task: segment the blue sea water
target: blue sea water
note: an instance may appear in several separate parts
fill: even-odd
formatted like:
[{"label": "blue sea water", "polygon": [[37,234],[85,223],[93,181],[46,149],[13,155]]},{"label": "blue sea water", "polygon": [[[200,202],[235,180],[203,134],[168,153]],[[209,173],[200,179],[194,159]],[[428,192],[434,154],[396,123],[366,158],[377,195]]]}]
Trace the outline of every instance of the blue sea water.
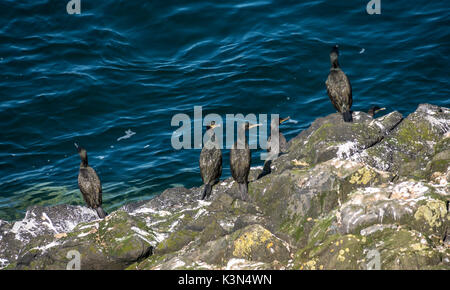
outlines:
[{"label": "blue sea water", "polygon": [[[340,63],[353,85],[353,110],[366,110],[372,105],[386,106],[389,111],[397,110],[406,115],[415,110],[418,104],[426,102],[449,107],[450,37],[450,7],[446,1],[381,1],[381,15],[370,15],[365,11],[368,0],[348,1],[302,0],[290,1],[261,0],[249,1],[149,1],[115,0],[95,1],[81,0],[81,15],[69,15],[66,11],[67,0],[0,0],[0,219],[13,220],[22,217],[28,205],[83,204],[77,184],[79,158],[73,145],[76,140],[88,150],[90,163],[97,171],[103,183],[104,209],[111,211],[128,202],[152,198],[168,187],[201,185],[198,164],[199,150],[176,150],[171,147],[171,135],[176,128],[169,123],[175,114],[184,113],[193,117],[194,106],[203,106],[203,114],[216,113],[220,115],[242,113],[267,114],[276,113],[296,120],[281,127],[287,138],[292,138],[309,126],[314,119],[335,112],[324,90],[329,67],[329,52],[332,45],[339,44],[341,51]],[[224,178],[229,176],[228,150],[224,150]],[[254,153],[254,165],[261,165],[259,154]],[[127,130],[131,130],[130,138],[122,138]]]}]

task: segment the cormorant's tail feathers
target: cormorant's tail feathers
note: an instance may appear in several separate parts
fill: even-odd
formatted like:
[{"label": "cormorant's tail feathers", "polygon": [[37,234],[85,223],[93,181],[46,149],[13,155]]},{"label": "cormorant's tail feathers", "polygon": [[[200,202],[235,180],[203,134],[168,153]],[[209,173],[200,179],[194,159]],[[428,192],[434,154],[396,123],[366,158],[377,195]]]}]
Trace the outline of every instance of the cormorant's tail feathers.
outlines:
[{"label": "cormorant's tail feathers", "polygon": [[205,184],[204,190],[202,195],[201,200],[205,200],[204,199],[209,197],[210,195],[212,190],[212,186],[209,184]]},{"label": "cormorant's tail feathers", "polygon": [[239,183],[239,190],[241,194],[241,197],[243,201],[247,201],[249,200],[248,189],[248,184],[246,183]]},{"label": "cormorant's tail feathers", "polygon": [[351,122],[353,121],[351,112],[352,111],[348,110],[343,113],[343,117],[345,122]]},{"label": "cormorant's tail feathers", "polygon": [[102,208],[103,207],[98,207],[95,209],[99,217],[103,219],[104,218],[108,215],[107,214]]}]

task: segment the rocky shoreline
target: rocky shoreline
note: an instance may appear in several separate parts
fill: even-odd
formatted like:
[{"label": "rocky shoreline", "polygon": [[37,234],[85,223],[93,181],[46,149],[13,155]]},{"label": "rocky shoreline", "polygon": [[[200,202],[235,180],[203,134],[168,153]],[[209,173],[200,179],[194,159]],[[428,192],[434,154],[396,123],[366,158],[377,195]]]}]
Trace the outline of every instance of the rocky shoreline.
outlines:
[{"label": "rocky shoreline", "polygon": [[251,168],[249,192],[253,202],[245,202],[238,199],[237,186],[231,178],[223,180],[214,187],[209,201],[198,201],[203,188],[170,188],[152,200],[129,204],[113,212],[103,220],[98,220],[96,212],[83,206],[60,205],[49,207],[30,207],[23,220],[14,222],[0,221],[0,269],[66,269],[70,260],[69,251],[79,251],[81,269],[366,269],[370,268],[391,269],[450,269],[450,109],[427,104],[422,104],[406,118],[396,111],[374,119],[364,112],[353,112],[354,123],[343,123],[341,114],[332,114],[314,121],[311,126],[289,142],[289,151],[272,162],[272,172],[259,179],[262,168]]}]

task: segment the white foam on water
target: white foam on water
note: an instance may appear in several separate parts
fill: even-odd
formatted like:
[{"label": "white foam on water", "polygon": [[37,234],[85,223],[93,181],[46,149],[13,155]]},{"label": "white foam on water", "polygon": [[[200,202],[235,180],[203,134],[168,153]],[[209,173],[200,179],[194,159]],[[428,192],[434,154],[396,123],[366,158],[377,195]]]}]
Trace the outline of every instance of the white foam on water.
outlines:
[{"label": "white foam on water", "polygon": [[117,141],[124,140],[122,139],[127,139],[136,134],[136,132],[134,132],[130,129],[129,129],[125,131],[125,135],[118,138]]}]

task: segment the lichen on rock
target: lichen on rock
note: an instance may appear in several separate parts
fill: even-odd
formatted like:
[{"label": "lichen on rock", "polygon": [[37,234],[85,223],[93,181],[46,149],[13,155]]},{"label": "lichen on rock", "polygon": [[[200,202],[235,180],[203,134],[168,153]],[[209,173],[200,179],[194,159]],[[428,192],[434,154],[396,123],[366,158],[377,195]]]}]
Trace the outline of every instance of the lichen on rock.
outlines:
[{"label": "lichen on rock", "polygon": [[213,187],[210,201],[199,201],[203,188],[170,188],[151,200],[128,204],[113,212],[105,219],[99,220],[94,211],[80,206],[59,205],[51,207],[31,207],[23,220],[14,222],[0,221],[0,269],[66,269],[69,261],[68,252],[74,250],[81,253],[81,269],[296,269],[300,270],[345,269],[450,269],[450,216],[449,212],[450,150],[450,109],[424,104],[406,118],[396,111],[375,119],[363,112],[354,112],[354,123],[344,123],[340,114],[334,114],[315,120],[309,128],[290,140],[288,152],[272,162],[271,173],[258,178],[262,168],[251,168],[249,188],[250,202],[240,201],[236,183],[230,178],[221,181]]}]

